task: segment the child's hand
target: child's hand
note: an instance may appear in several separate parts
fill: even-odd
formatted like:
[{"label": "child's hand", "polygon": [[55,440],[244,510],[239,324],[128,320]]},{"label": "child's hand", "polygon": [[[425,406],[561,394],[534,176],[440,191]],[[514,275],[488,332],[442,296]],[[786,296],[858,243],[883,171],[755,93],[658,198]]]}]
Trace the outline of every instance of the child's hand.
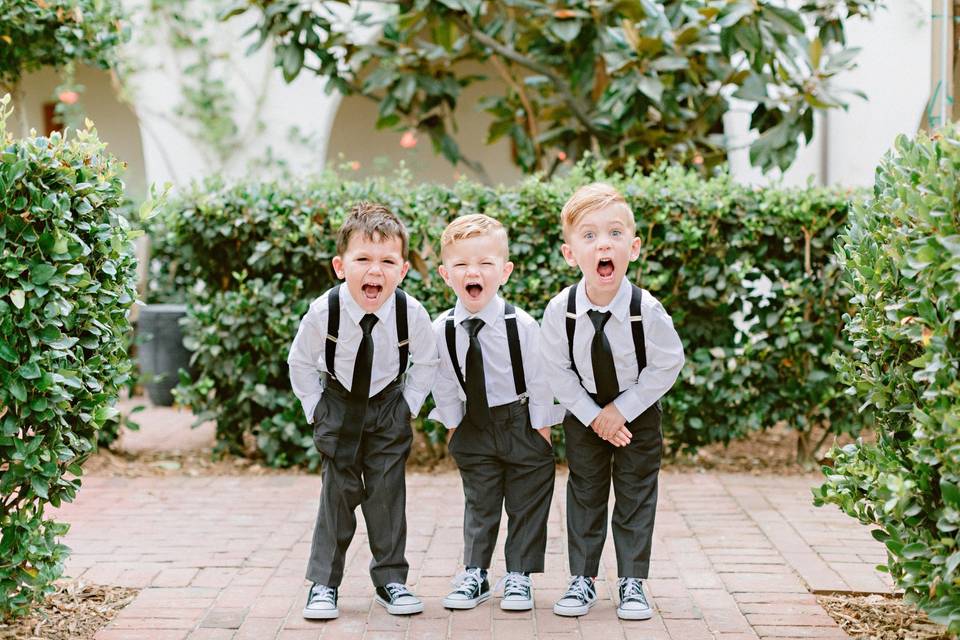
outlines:
[{"label": "child's hand", "polygon": [[594,431],[603,439],[609,441],[617,446],[624,446],[629,443],[632,438],[632,434],[625,426],[626,420],[613,403],[610,403],[600,412],[591,425]]},{"label": "child's hand", "polygon": [[550,427],[545,427],[537,429],[537,430],[542,437],[552,446],[551,429]]}]

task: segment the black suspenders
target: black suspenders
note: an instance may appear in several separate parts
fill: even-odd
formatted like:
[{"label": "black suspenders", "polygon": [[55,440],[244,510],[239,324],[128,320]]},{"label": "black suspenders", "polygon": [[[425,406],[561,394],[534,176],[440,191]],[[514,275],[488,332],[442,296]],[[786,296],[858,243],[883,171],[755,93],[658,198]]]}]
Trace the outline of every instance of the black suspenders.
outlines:
[{"label": "black suspenders", "polygon": [[[522,357],[516,311],[512,304],[504,302],[504,318],[506,326],[508,345],[514,381],[515,390],[521,402],[527,402],[527,392]],[[464,378],[459,363],[456,350],[456,341],[454,309],[450,309],[445,320],[445,339],[451,362],[460,385],[466,391]]]},{"label": "black suspenders", "polygon": [[[638,368],[638,375],[647,366],[644,333],[642,322],[642,289],[635,285],[631,284],[632,289],[630,305],[630,321]],[[576,293],[578,285],[572,285],[568,290],[566,315],[565,322],[571,367],[582,383],[582,378],[577,369],[574,357],[574,338],[577,316]]]},{"label": "black suspenders", "polygon": [[[334,364],[340,321],[340,311],[339,290],[341,285],[338,284],[328,292],[328,332],[325,343],[325,362],[328,375],[336,379]],[[407,315],[407,306],[405,293],[398,287],[395,291],[395,306],[396,326],[398,338],[399,364],[398,377],[404,375],[409,363],[409,333]]]}]

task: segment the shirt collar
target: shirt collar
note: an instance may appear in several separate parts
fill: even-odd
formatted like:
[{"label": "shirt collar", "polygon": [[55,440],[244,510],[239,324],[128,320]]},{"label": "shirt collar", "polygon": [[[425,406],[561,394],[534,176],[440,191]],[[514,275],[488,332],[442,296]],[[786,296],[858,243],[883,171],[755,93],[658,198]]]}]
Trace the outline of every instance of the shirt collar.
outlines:
[{"label": "shirt collar", "polygon": [[618,290],[611,302],[606,306],[600,306],[591,302],[587,296],[585,288],[585,281],[583,278],[578,285],[576,295],[577,309],[576,316],[581,316],[591,309],[596,309],[602,311],[610,311],[617,320],[622,322],[629,316],[629,307],[632,293],[631,290],[631,285],[627,278],[624,276]]},{"label": "shirt collar", "polygon": [[502,299],[499,295],[495,295],[478,313],[472,314],[466,309],[459,299],[456,304],[454,314],[455,323],[459,325],[468,318],[475,317],[483,320],[484,324],[489,326],[493,324],[502,316],[504,304]]},{"label": "shirt collar", "polygon": [[[341,305],[347,312],[355,324],[359,325],[360,321],[367,313],[353,298],[348,288],[345,284],[340,287],[339,296],[341,301]],[[382,304],[380,308],[373,312],[378,317],[378,323],[384,323],[391,318],[394,308],[395,295],[391,295],[387,301]]]}]

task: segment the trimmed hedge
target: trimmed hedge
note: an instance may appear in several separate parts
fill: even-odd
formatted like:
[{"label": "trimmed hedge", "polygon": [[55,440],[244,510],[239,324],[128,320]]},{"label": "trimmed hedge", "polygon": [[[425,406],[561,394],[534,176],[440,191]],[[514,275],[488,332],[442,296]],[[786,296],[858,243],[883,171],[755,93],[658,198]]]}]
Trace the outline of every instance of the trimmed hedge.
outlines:
[{"label": "trimmed hedge", "polygon": [[135,298],[135,260],[127,222],[115,214],[123,196],[122,165],[106,154],[94,131],[79,131],[68,141],[60,135],[14,140],[5,132],[6,101],[0,104],[0,304],[0,618],[24,614],[31,604],[52,591],[51,582],[60,576],[68,549],[56,539],[66,533],[69,525],[44,518],[45,506],[73,500],[80,485],[81,464],[95,447],[99,430],[115,421],[118,389],[128,379],[131,366],[126,353],[127,313]]},{"label": "trimmed hedge", "polygon": [[[806,435],[814,425],[828,425],[835,431],[856,432],[860,422],[851,399],[837,392],[829,357],[836,344],[844,302],[830,248],[846,216],[848,194],[818,189],[796,190],[752,189],[723,176],[710,179],[671,168],[646,177],[629,167],[623,175],[607,176],[598,167],[583,165],[562,178],[545,181],[529,179],[511,188],[491,188],[464,180],[452,187],[410,184],[402,175],[391,180],[347,181],[330,172],[305,181],[226,184],[216,180],[197,185],[178,202],[164,221],[166,233],[155,240],[167,254],[180,256],[177,277],[203,284],[192,300],[186,340],[197,364],[197,380],[182,383],[178,396],[204,419],[216,419],[221,445],[237,451],[254,435],[268,465],[318,464],[308,428],[290,390],[284,358],[306,304],[333,284],[334,233],[352,204],[361,199],[385,202],[410,226],[412,268],[403,286],[434,314],[452,305],[453,297],[436,273],[439,235],[447,221],[460,214],[483,211],[505,222],[509,229],[515,271],[503,289],[506,297],[538,318],[549,298],[578,278],[560,254],[559,210],[576,186],[595,179],[607,179],[624,191],[637,215],[644,250],[630,275],[654,293],[671,313],[687,351],[687,365],[665,402],[665,433],[673,450],[692,449],[709,442],[725,442],[783,419]],[[439,426],[421,421],[421,426],[436,443]]]},{"label": "trimmed hedge", "polygon": [[931,137],[921,133],[914,141],[901,136],[877,169],[873,199],[854,208],[848,228],[840,236],[836,250],[852,290],[855,313],[846,318],[846,333],[854,351],[838,361],[839,376],[857,402],[876,411],[877,442],[858,442],[833,451],[834,469],[824,469],[828,481],[814,493],[818,504],[833,503],[865,524],[878,526],[873,535],[885,543],[889,555],[886,567],[908,598],[923,607],[934,621],[947,625],[952,633],[960,632],[960,459],[960,190],[960,129],[955,125]]}]

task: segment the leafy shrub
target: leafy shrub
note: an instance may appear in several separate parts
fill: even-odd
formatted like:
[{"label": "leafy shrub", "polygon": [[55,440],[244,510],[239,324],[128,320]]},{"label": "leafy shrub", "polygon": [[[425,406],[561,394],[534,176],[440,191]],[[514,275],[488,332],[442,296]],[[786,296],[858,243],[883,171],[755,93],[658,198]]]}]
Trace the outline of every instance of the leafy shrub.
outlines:
[{"label": "leafy shrub", "polygon": [[857,401],[875,410],[878,429],[876,443],[858,442],[833,451],[834,469],[825,469],[828,479],[815,494],[818,504],[833,503],[861,522],[879,527],[873,534],[888,547],[887,568],[908,598],[920,604],[933,619],[960,633],[960,469],[960,334],[960,199],[960,130],[954,126],[931,138],[922,133],[915,141],[901,136],[877,170],[873,199],[854,208],[847,228],[841,235],[835,249],[852,288],[855,313],[845,319],[847,336],[854,350],[838,362],[839,375]]},{"label": "leafy shrub", "polygon": [[121,164],[105,154],[94,130],[80,131],[69,141],[56,133],[49,138],[13,139],[6,133],[7,101],[0,103],[0,309],[0,572],[0,617],[22,614],[35,601],[51,591],[50,583],[60,575],[67,548],[55,540],[67,531],[68,525],[44,518],[44,507],[72,500],[80,486],[81,464],[95,446],[98,432],[116,416],[117,389],[127,380],[131,366],[126,355],[127,312],[135,297],[135,266],[128,224],[114,213],[122,198]]},{"label": "leafy shrub", "polygon": [[[851,400],[836,392],[830,360],[845,304],[830,251],[838,226],[845,221],[848,194],[822,190],[757,190],[733,183],[727,175],[711,179],[669,168],[645,177],[629,166],[624,175],[606,176],[598,166],[582,165],[566,177],[545,181],[530,179],[512,187],[491,188],[464,180],[451,187],[427,184],[412,185],[401,175],[392,180],[346,181],[331,172],[302,182],[224,184],[216,179],[197,186],[176,203],[164,223],[180,260],[180,277],[204,285],[194,300],[187,330],[198,372],[195,382],[180,385],[180,400],[200,409],[200,418],[217,420],[221,444],[236,449],[246,433],[255,437],[269,465],[318,463],[302,413],[297,412],[286,374],[285,357],[306,304],[333,284],[334,231],[356,200],[384,201],[406,221],[411,233],[411,270],[403,286],[435,315],[455,300],[436,273],[439,234],[449,219],[461,214],[482,211],[506,222],[515,268],[503,295],[538,318],[550,297],[578,278],[561,258],[559,210],[577,185],[603,177],[623,190],[637,215],[644,250],[630,275],[660,298],[674,319],[689,358],[678,385],[666,396],[664,429],[674,451],[729,440],[784,419],[806,435],[817,424],[854,432],[860,423]],[[439,426],[421,421],[421,428],[437,442]]]}]

